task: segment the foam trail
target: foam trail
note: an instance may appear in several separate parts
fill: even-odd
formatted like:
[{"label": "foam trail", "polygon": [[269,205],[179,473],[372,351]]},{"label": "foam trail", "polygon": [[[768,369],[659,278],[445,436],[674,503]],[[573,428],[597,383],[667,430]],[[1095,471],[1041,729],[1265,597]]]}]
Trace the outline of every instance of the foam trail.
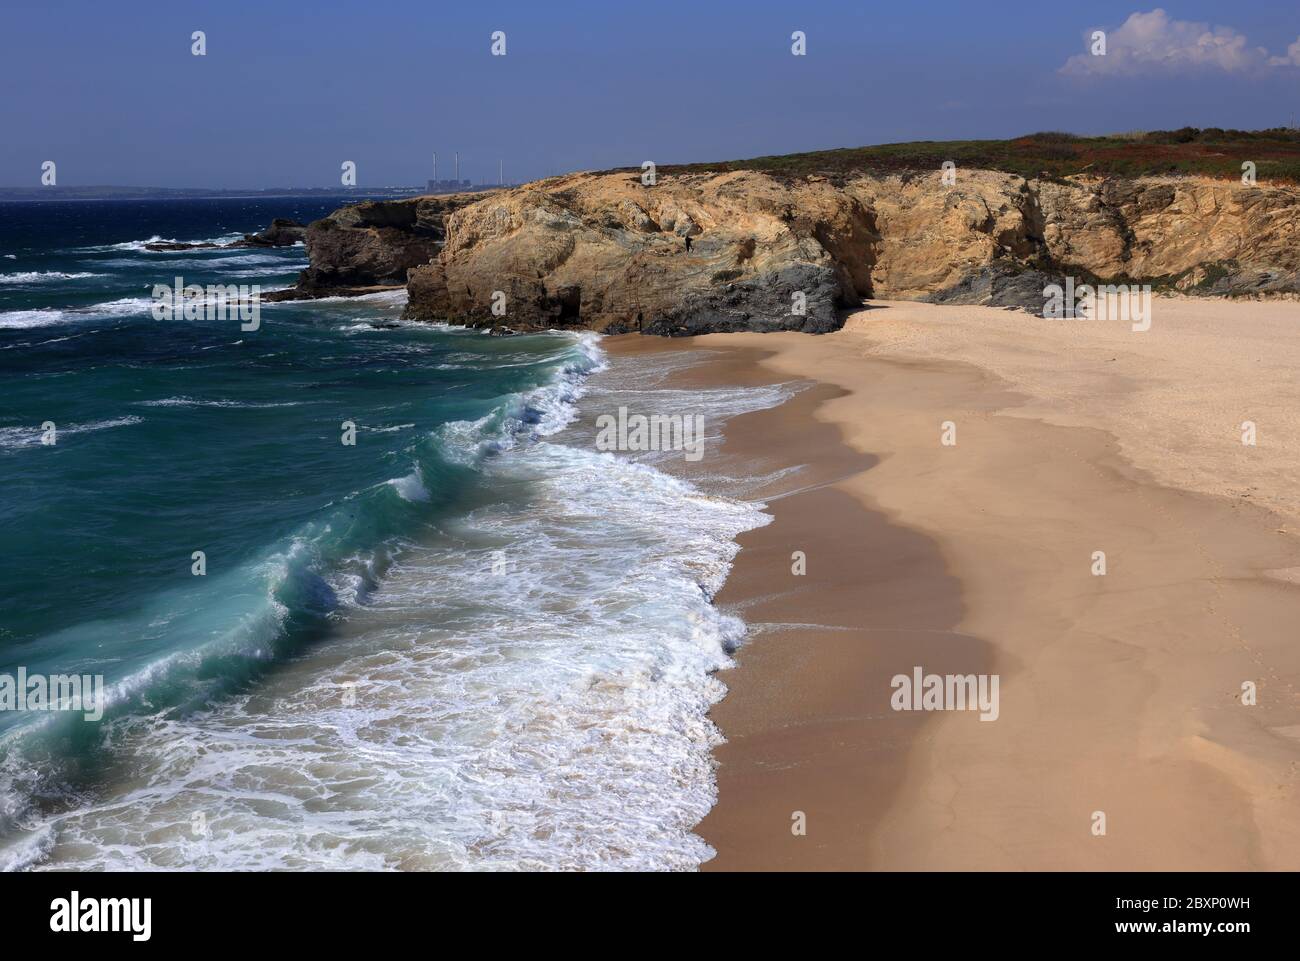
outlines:
[{"label": "foam trail", "polygon": [[[548,384],[508,397],[488,416],[445,424],[431,440],[446,460],[477,473],[484,503],[441,521],[437,536],[400,547],[386,566],[358,564],[329,582],[341,605],[360,599],[327,646],[300,654],[256,690],[194,714],[125,715],[112,722],[111,741],[133,763],[129,787],[40,823],[57,837],[42,865],[62,869],[692,869],[712,854],[692,830],[716,800],[711,749],[720,738],[707,713],[724,691],[714,672],[727,666],[745,625],[710,605],[737,551],[736,535],[768,521],[761,504],[710,494],[647,463],[595,450],[589,429],[578,423],[585,397],[602,410],[619,396],[589,379],[607,363],[596,336],[583,336]],[[781,392],[696,397],[711,420],[778,401]],[[409,493],[430,492],[425,465],[383,484],[374,494],[410,508]],[[282,562],[291,570],[317,547],[302,539]],[[204,810],[209,835],[196,838],[188,828],[193,810]]]}]

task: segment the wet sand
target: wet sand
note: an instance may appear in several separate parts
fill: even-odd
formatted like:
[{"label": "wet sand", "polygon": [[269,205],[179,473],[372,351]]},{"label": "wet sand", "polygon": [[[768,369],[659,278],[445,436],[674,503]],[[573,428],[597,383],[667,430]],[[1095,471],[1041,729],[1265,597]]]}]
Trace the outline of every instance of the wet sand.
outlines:
[{"label": "wet sand", "polygon": [[[1300,342],[1279,311],[1300,312],[1294,304],[1228,304],[1213,318],[1200,303],[1160,302],[1154,319],[1172,332],[1161,341],[1128,342],[1107,329],[1056,331],[1004,311],[908,304],[861,312],[834,335],[718,335],[689,342],[707,358],[686,377],[726,384],[800,380],[814,385],[780,408],[741,416],[728,424],[718,462],[759,475],[782,465],[808,465],[763,493],[774,523],[748,534],[718,604],[742,616],[751,629],[713,716],[728,741],[717,750],[719,802],[697,830],[718,852],[705,869],[1047,869],[1300,869],[1300,648],[1293,631],[1300,618],[1300,545],[1289,531],[1294,490],[1278,488],[1294,450],[1285,443],[1242,450],[1239,435],[1217,429],[1244,408],[1265,410],[1273,439],[1287,432],[1286,357]],[[917,666],[936,674],[998,674],[1000,716],[986,723],[973,711],[893,711],[890,679]],[[610,350],[682,349],[687,345],[615,337]],[[1169,402],[1142,418],[1155,384]],[[1256,363],[1257,331],[1267,331],[1269,360]],[[941,444],[944,421],[955,425],[956,445]],[[1169,457],[1169,437],[1197,438]],[[1255,685],[1257,704],[1243,705],[1243,682]],[[806,555],[806,574],[791,573],[796,550]],[[1106,552],[1106,574],[1096,575],[1095,551]],[[1237,497],[1206,480],[1226,477]]]}]

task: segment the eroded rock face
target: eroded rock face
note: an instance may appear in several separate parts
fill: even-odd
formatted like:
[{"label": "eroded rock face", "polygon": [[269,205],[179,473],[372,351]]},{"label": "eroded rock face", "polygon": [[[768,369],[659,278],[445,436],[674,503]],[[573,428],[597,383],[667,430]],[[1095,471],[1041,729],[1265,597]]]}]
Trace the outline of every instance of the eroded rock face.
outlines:
[{"label": "eroded rock face", "polygon": [[959,284],[972,275],[972,268],[1002,259],[1032,260],[1042,243],[1033,198],[1023,178],[987,171],[960,171],[955,186],[943,186],[938,173],[884,177],[857,177],[843,187],[873,214],[881,237],[877,261],[871,273],[872,287],[877,297],[897,299],[921,299]]},{"label": "eroded rock face", "polygon": [[567,328],[683,335],[714,331],[834,330],[844,309],[870,297],[1000,305],[1040,311],[1043,287],[1070,275],[1083,282],[1136,282],[1196,294],[1256,295],[1300,292],[1300,188],[1180,177],[1032,179],[992,171],[960,170],[954,185],[944,185],[939,172],[783,179],[752,171],[664,176],[645,187],[638,172],[569,175],[499,192],[355,205],[311,226],[307,235],[312,264],[300,286],[313,290],[408,282],[409,317],[512,329]]},{"label": "eroded rock face", "polygon": [[937,176],[858,178],[845,185],[874,213],[883,239],[872,284],[879,297],[1041,308],[1043,285],[1073,274],[1080,282],[1137,282],[1194,293],[1243,295],[1300,291],[1300,256],[1295,239],[1300,222],[1300,189],[1293,186],[1252,186],[1200,178],[1074,179],[1064,182],[1032,180],[990,171],[963,171],[954,187],[936,191]]},{"label": "eroded rock face", "polygon": [[1048,254],[1056,263],[1081,265],[1100,278],[1118,277],[1162,282],[1190,292],[1243,295],[1300,291],[1300,187],[1243,184],[1199,178],[1143,178],[1072,184],[1065,188],[1044,184],[1040,190],[1044,214],[1050,225],[1047,236]]},{"label": "eroded rock face", "polygon": [[344,207],[305,228],[305,242],[311,265],[301,273],[295,288],[268,294],[266,299],[279,300],[355,294],[389,286],[400,286],[406,282],[408,269],[436,258],[445,237],[445,219],[450,212],[480,200],[485,194],[475,193],[384,201],[368,201]]},{"label": "eroded rock face", "polygon": [[[877,238],[871,217],[855,198],[824,181],[785,185],[760,173],[671,177],[652,187],[642,186],[639,174],[617,173],[556,178],[495,195],[456,212],[448,219],[446,244],[435,261],[410,271],[408,316],[483,326],[578,327],[613,333],[633,331],[674,335],[737,330],[794,330],[823,333],[838,326],[836,309],[857,304],[868,294]],[[494,296],[505,314],[493,314]]]}]

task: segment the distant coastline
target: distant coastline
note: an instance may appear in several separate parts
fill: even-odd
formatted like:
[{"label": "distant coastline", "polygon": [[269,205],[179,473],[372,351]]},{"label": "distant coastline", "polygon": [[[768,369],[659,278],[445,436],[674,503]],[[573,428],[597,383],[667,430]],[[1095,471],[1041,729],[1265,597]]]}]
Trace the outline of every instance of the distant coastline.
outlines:
[{"label": "distant coastline", "polygon": [[330,198],[356,197],[356,201],[368,199],[393,199],[420,195],[426,191],[418,187],[345,188],[341,187],[311,188],[221,189],[102,186],[69,187],[0,187],[0,202],[61,201],[235,199],[261,199],[313,197]]}]

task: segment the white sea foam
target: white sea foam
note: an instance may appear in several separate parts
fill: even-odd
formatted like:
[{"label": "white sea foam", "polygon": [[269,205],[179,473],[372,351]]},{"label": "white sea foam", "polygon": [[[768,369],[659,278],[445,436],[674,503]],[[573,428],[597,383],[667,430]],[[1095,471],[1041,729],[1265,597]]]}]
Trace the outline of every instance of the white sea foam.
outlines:
[{"label": "white sea foam", "polygon": [[0,848],[0,873],[7,873],[23,871],[38,864],[48,856],[55,843],[55,830],[47,824],[34,831],[24,831]]},{"label": "white sea foam", "polygon": [[404,288],[390,290],[386,290],[354,296],[330,296],[290,302],[301,306],[309,306],[314,304],[361,303],[384,306],[404,306],[408,301],[408,291]]},{"label": "white sea foam", "polygon": [[96,259],[88,259],[80,262],[100,267],[137,267],[144,266],[155,268],[159,267],[159,262],[153,259],[137,258],[113,258],[104,260]]},{"label": "white sea foam", "polygon": [[448,325],[424,321],[403,319],[399,317],[386,317],[361,320],[338,326],[338,330],[349,335],[360,333],[382,333],[389,330],[402,329],[448,330],[452,329]]},{"label": "white sea foam", "polygon": [[[41,438],[45,433],[39,425],[23,426],[0,427],[0,449],[16,449],[41,446]],[[135,416],[126,416],[106,420],[82,423],[56,424],[56,441],[61,444],[65,436],[74,435],[132,425],[142,422],[142,418]]]},{"label": "white sea foam", "polygon": [[290,272],[302,269],[303,263],[300,257],[288,258],[282,255],[266,253],[242,253],[234,255],[209,258],[187,269],[195,270],[222,269],[279,265],[280,269],[276,272]]},{"label": "white sea foam", "polygon": [[[42,308],[31,310],[0,312],[0,329],[24,329],[123,317],[138,317],[152,321],[152,311],[155,301],[147,297],[128,297],[82,307],[68,308]],[[220,304],[226,302],[216,294],[209,294],[202,298],[195,298],[186,302],[197,305]]]},{"label": "white sea foam", "polygon": [[123,298],[80,308],[42,308],[38,309],[0,312],[0,329],[25,329],[100,319],[138,315],[148,315],[153,302],[148,298]]},{"label": "white sea foam", "polygon": [[184,396],[134,402],[140,406],[157,407],[200,407],[223,408],[256,409],[298,406],[303,402],[297,401],[267,402],[242,401],[219,399],[198,399]]},{"label": "white sea foam", "polygon": [[[302,263],[297,261],[285,261],[282,267],[267,267],[244,269],[240,269],[232,272],[242,278],[247,277],[280,277],[298,273],[302,268]],[[270,291],[264,290],[264,293]]]},{"label": "white sea foam", "polygon": [[0,329],[27,329],[53,325],[66,322],[67,318],[66,311],[50,308],[42,309],[0,312]]},{"label": "white sea foam", "polygon": [[20,272],[9,274],[0,274],[0,285],[33,285],[72,280],[78,280],[103,277],[108,275],[102,273],[82,272],[69,273],[56,271],[47,271],[43,272]]},{"label": "white sea foam", "polygon": [[[526,497],[490,496],[431,541],[406,547],[365,606],[351,611],[329,642],[284,666],[253,692],[196,717],[165,714],[112,721],[112,744],[134,761],[122,789],[50,820],[57,839],[44,866],[61,869],[692,869],[712,854],[692,829],[717,799],[711,750],[720,737],[706,714],[725,690],[713,673],[726,666],[745,626],[710,605],[736,555],[736,535],[768,521],[758,503],[714,495],[627,457],[595,451],[590,425],[574,423],[574,402],[586,392],[593,410],[619,401],[584,376],[603,362],[595,338],[586,338],[576,359],[548,386],[533,392],[498,417],[451,426],[439,438],[477,466],[489,491],[527,490]],[[389,482],[404,499],[426,489],[418,468]],[[746,408],[742,398],[718,395],[718,417]],[[777,394],[753,394],[748,410],[780,399]],[[192,831],[194,812],[204,812],[205,833]],[[713,417],[704,393],[694,399]]]},{"label": "white sea foam", "polygon": [[160,253],[202,253],[215,248],[207,248],[191,251],[148,251],[145,245],[163,243],[174,244],[178,243],[199,244],[204,243],[220,245],[243,239],[244,233],[230,233],[218,237],[189,240],[181,240],[154,235],[146,239],[128,241],[114,244],[87,246],[75,249],[82,252],[139,251],[151,254]]},{"label": "white sea foam", "polygon": [[401,498],[409,502],[424,502],[430,500],[430,494],[423,482],[419,469],[417,468],[410,473],[401,477],[392,479],[386,482],[389,486],[393,487]]}]

